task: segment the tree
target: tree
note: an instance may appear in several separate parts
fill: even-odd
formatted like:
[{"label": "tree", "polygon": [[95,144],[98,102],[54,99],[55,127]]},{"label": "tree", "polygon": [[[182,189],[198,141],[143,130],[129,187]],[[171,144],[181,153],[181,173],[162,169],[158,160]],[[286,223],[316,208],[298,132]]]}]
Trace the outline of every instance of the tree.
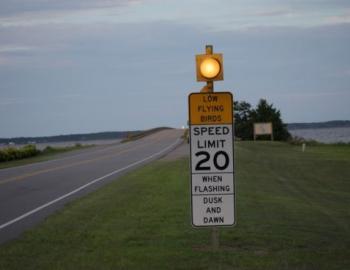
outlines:
[{"label": "tree", "polygon": [[234,107],[235,129],[235,136],[242,139],[249,139],[253,137],[253,131],[251,117],[251,105],[247,102],[243,101],[239,102],[240,101],[235,101],[234,103]]},{"label": "tree", "polygon": [[253,140],[253,124],[259,122],[272,122],[274,139],[277,140],[287,140],[290,136],[286,126],[282,121],[280,111],[273,107],[273,104],[269,104],[265,99],[261,99],[255,109],[252,109],[252,106],[248,102],[242,101],[241,102],[237,101],[234,102],[235,129],[235,135],[240,138],[244,140]]},{"label": "tree", "polygon": [[253,123],[260,122],[272,122],[273,128],[273,135],[275,140],[285,140],[289,139],[291,135],[290,134],[287,129],[287,126],[282,122],[281,115],[280,111],[273,107],[273,104],[269,104],[265,99],[260,99],[260,100],[256,108],[256,109],[251,111],[251,119]]}]

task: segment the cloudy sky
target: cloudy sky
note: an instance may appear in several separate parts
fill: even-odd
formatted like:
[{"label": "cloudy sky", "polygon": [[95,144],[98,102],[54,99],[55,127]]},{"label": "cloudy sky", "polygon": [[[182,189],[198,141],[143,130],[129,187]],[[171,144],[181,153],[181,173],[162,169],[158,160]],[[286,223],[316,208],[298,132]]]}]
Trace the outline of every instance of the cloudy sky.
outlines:
[{"label": "cloudy sky", "polygon": [[182,127],[187,122],[187,97],[189,93],[198,91],[204,85],[195,81],[194,55],[203,52],[206,44],[214,44],[214,51],[224,53],[225,81],[215,83],[215,91],[228,90],[233,92],[235,99],[247,101],[255,105],[260,98],[265,98],[281,111],[284,122],[303,122],[350,119],[350,0],[216,0],[41,0],[0,0],[0,137],[37,136],[89,132],[144,129],[160,126]]}]

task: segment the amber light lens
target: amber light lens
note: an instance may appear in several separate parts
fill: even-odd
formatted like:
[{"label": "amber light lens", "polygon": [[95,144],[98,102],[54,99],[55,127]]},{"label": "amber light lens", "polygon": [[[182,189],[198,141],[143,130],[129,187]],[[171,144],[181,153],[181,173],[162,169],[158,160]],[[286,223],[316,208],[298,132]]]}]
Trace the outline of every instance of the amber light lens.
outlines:
[{"label": "amber light lens", "polygon": [[215,78],[220,72],[220,68],[221,70],[220,64],[216,59],[212,58],[208,58],[204,60],[203,60],[201,64],[200,65],[200,69],[201,75],[205,77],[206,78],[210,79]]}]

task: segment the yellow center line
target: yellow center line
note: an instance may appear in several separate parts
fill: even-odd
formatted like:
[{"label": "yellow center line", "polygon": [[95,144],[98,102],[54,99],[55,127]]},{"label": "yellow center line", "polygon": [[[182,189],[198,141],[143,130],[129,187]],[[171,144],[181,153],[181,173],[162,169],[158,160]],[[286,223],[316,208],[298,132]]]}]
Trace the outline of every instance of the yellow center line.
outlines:
[{"label": "yellow center line", "polygon": [[10,182],[24,179],[30,177],[38,175],[49,172],[56,171],[62,169],[68,168],[84,164],[87,164],[95,161],[102,160],[108,158],[117,156],[123,153],[129,152],[136,149],[146,145],[142,144],[144,145],[139,145],[119,152],[115,154],[111,154],[102,156],[97,158],[85,160],[73,163],[66,165],[59,166],[47,169],[36,171],[13,177],[0,181],[0,185]]}]

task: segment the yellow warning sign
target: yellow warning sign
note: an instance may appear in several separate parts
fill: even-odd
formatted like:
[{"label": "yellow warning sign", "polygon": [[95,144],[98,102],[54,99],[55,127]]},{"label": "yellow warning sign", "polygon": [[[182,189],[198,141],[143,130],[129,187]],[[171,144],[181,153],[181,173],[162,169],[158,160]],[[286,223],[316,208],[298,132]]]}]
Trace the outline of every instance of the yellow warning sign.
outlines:
[{"label": "yellow warning sign", "polygon": [[216,92],[214,93],[191,93],[189,97],[189,117],[190,125],[195,125],[218,124],[233,124],[233,98],[231,92]]}]

